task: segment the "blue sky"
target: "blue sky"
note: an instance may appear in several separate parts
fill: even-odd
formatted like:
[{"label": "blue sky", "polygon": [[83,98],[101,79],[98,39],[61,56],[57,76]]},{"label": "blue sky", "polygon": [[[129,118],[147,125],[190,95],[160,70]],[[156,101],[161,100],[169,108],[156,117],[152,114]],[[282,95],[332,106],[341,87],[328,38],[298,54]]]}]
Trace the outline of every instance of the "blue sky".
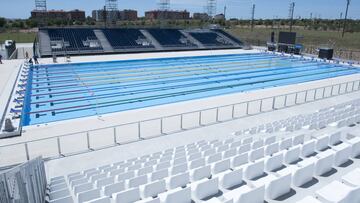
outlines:
[{"label": "blue sky", "polygon": [[[222,13],[225,5],[227,6],[227,17],[232,17],[246,19],[250,18],[251,14],[251,5],[256,3],[256,18],[272,18],[277,17],[282,18],[286,18],[288,14],[289,5],[292,1],[296,3],[295,10],[295,16],[299,18],[299,16],[308,18],[312,12],[314,16],[324,18],[338,18],[341,12],[345,12],[345,4],[346,0],[217,0],[217,13]],[[34,8],[34,0],[0,0],[0,16],[11,18],[28,18],[32,9]],[[104,4],[105,0],[47,0],[48,9],[61,9],[68,10],[77,8],[80,9],[85,10],[87,15],[90,15],[91,10],[102,8]],[[119,4],[119,9],[135,9],[139,11],[139,16],[144,16],[144,11],[158,8],[157,7],[157,0],[118,0]],[[206,0],[171,0],[171,9],[181,10],[186,9],[192,13],[205,11]],[[352,0],[349,12],[349,18],[360,19],[360,0]]]}]

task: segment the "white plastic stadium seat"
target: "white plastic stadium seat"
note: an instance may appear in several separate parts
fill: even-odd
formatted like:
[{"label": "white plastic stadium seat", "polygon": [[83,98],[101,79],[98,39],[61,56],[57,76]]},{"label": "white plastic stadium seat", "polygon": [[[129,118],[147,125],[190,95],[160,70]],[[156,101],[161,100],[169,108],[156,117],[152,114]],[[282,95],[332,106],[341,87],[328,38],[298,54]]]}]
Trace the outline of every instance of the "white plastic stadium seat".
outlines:
[{"label": "white plastic stadium seat", "polygon": [[219,192],[218,187],[218,178],[213,178],[211,179],[205,179],[195,182],[191,183],[192,197],[198,200],[201,200],[217,194]]},{"label": "white plastic stadium seat", "polygon": [[354,158],[360,156],[360,137],[355,137],[353,138],[345,141],[348,143],[352,145],[352,153],[351,157]]},{"label": "white plastic stadium seat", "polygon": [[316,144],[316,150],[318,151],[322,151],[326,149],[327,147],[328,149],[329,141],[329,135],[325,135],[315,138],[317,139]]},{"label": "white plastic stadium seat", "polygon": [[94,189],[92,190],[91,190],[79,193],[80,194],[77,194],[78,203],[80,203],[88,201],[99,198],[100,196],[101,198],[100,189]]},{"label": "white plastic stadium seat", "polygon": [[245,144],[247,145],[243,145],[239,147],[238,148],[238,154],[240,154],[248,152],[251,150],[251,145],[249,144]]},{"label": "white plastic stadium seat", "polygon": [[346,174],[342,177],[342,181],[347,184],[355,187],[359,187],[360,185],[360,168],[357,168],[353,170]]},{"label": "white plastic stadium seat", "polygon": [[249,156],[249,160],[253,162],[264,157],[264,148],[262,147],[260,148],[258,148],[254,150],[250,151]]},{"label": "white plastic stadium seat", "polygon": [[283,152],[278,152],[272,156],[268,157],[265,158],[265,171],[270,172],[272,172],[282,167],[283,165]]},{"label": "white plastic stadium seat", "polygon": [[334,159],[334,153],[326,153],[326,154],[320,157],[319,158],[316,162],[315,171],[315,175],[321,176],[322,175],[323,175],[331,170],[333,165]]},{"label": "white plastic stadium seat", "polygon": [[74,193],[76,194],[86,191],[93,189],[93,183],[83,183],[85,184],[77,185],[74,187]]},{"label": "white plastic stadium seat", "polygon": [[291,190],[291,174],[290,174],[277,178],[274,180],[266,184],[266,196],[270,199],[275,199],[290,192]]},{"label": "white plastic stadium seat", "polygon": [[50,200],[49,203],[74,203],[74,201],[72,197],[73,196],[68,196],[66,197],[65,197],[53,200]]},{"label": "white plastic stadium seat", "polygon": [[279,151],[279,143],[275,142],[277,143],[268,144],[270,145],[265,146],[265,155],[272,155],[277,152]]},{"label": "white plastic stadium seat", "polygon": [[151,181],[154,181],[162,179],[168,176],[169,174],[169,173],[168,169],[164,169],[156,171],[152,173],[151,173],[150,177]]},{"label": "white plastic stadium seat", "polygon": [[211,169],[211,173],[214,175],[220,173],[229,169],[230,169],[230,159],[225,159],[223,160],[212,164]]},{"label": "white plastic stadium seat", "polygon": [[126,186],[127,188],[131,188],[139,186],[147,183],[148,179],[147,175],[141,175],[143,176],[139,176],[128,180],[126,180]]},{"label": "white plastic stadium seat", "polygon": [[286,138],[288,139],[281,140],[280,143],[280,150],[282,150],[290,148],[292,145],[292,138]]},{"label": "white plastic stadium seat", "polygon": [[272,137],[265,138],[264,143],[265,145],[269,145],[276,142],[276,136],[270,136]]},{"label": "white plastic stadium seat", "polygon": [[251,183],[255,186],[258,187],[265,185],[265,196],[268,198],[273,200],[277,198],[290,192],[291,190],[291,174],[287,173],[289,174],[283,175],[279,174],[281,175],[279,177],[271,174],[256,180]]},{"label": "white plastic stadium seat", "polygon": [[170,190],[178,187],[182,187],[186,186],[189,182],[190,181],[190,177],[188,172],[185,173],[181,174],[180,174],[166,178],[166,185],[168,190]]},{"label": "white plastic stadium seat", "polygon": [[334,181],[329,184],[325,186],[317,191],[316,192],[317,197],[322,201],[332,202],[347,203],[351,203],[360,202],[360,187],[353,187],[345,185],[338,181]]},{"label": "white plastic stadium seat", "polygon": [[168,191],[164,193],[159,194],[160,199],[161,203],[190,203],[191,201],[191,187],[183,188],[180,187],[173,190]]},{"label": "white plastic stadium seat", "polygon": [[125,183],[123,182],[119,182],[114,184],[108,185],[103,187],[104,194],[107,196],[112,196],[113,193],[115,193],[125,190]]},{"label": "white plastic stadium seat", "polygon": [[264,144],[264,140],[260,139],[262,140],[258,140],[254,142],[252,142],[251,147],[253,149],[257,149],[263,146]]},{"label": "white plastic stadium seat", "polygon": [[242,140],[242,143],[243,145],[248,144],[253,142],[253,137],[248,137],[250,138],[246,138]]},{"label": "white plastic stadium seat", "polygon": [[110,198],[106,196],[107,197],[102,197],[85,202],[87,203],[110,203],[111,202]]},{"label": "white plastic stadium seat", "polygon": [[264,203],[265,190],[265,186],[258,187],[252,188],[247,185],[244,185],[244,186],[237,188],[228,192],[224,194],[225,199],[229,200],[232,199],[234,203]]},{"label": "white plastic stadium seat", "polygon": [[293,138],[293,146],[300,145],[298,144],[303,144],[304,143],[305,135],[301,134],[303,135],[298,135],[294,137]]},{"label": "white plastic stadium seat", "polygon": [[293,172],[293,178],[292,176],[293,181],[292,181],[295,186],[299,187],[309,182],[313,179],[315,168],[315,163],[309,163],[307,164],[303,164],[305,165],[301,166]]},{"label": "white plastic stadium seat", "polygon": [[315,198],[311,196],[307,196],[301,200],[300,200],[295,203],[323,203],[321,202]]},{"label": "white plastic stadium seat", "polygon": [[166,185],[165,180],[161,180],[154,182],[146,184],[147,185],[141,185],[140,188],[140,193],[142,198],[154,197],[158,195],[158,194],[166,191]]},{"label": "white plastic stadium seat", "polygon": [[244,174],[244,178],[248,180],[251,180],[261,176],[264,174],[264,162],[263,160],[259,160],[254,163],[248,163],[245,167]]},{"label": "white plastic stadium seat", "polygon": [[335,166],[339,166],[347,162],[351,156],[352,148],[351,146],[345,143],[343,143],[332,147],[332,149],[334,149],[336,151],[334,159],[334,164]]},{"label": "white plastic stadium seat", "polygon": [[229,160],[231,160],[231,168],[234,169],[238,167],[248,163],[249,159],[248,157],[248,153],[244,153],[233,157]]},{"label": "white plastic stadium seat", "polygon": [[147,199],[143,199],[135,202],[136,203],[160,203],[160,198],[154,198],[156,199],[150,198],[145,198]]},{"label": "white plastic stadium seat", "polygon": [[235,186],[240,185],[243,183],[243,179],[242,181],[243,175],[243,169],[237,169],[232,171],[230,170],[220,173],[215,176],[219,178],[219,185],[220,187],[225,189],[229,189]]},{"label": "white plastic stadium seat", "polygon": [[316,141],[314,140],[310,140],[306,142],[302,145],[301,150],[301,156],[304,158],[306,158],[314,154],[315,153]]},{"label": "white plastic stadium seat", "polygon": [[132,188],[134,189],[130,189],[117,193],[113,194],[112,197],[114,199],[115,203],[131,203],[137,201],[141,199],[140,197],[140,193],[139,188]]},{"label": "white plastic stadium seat", "polygon": [[289,150],[285,152],[284,157],[284,162],[287,164],[292,164],[298,161],[300,156],[300,145],[299,145],[289,148]]},{"label": "white plastic stadium seat", "polygon": [[100,179],[96,181],[95,182],[96,187],[100,188],[104,186],[109,185],[114,183],[114,177],[109,177],[101,179]]},{"label": "white plastic stadium seat", "polygon": [[192,182],[200,180],[205,178],[209,178],[211,175],[211,167],[208,165],[206,166],[194,169],[190,171],[190,179]]},{"label": "white plastic stadium seat", "polygon": [[311,162],[302,162],[297,165],[298,166],[293,166],[285,168],[277,172],[278,174],[283,175],[291,174],[292,176],[292,184],[297,187],[303,186],[305,184],[309,182],[313,179],[314,175],[315,167],[315,163]]},{"label": "white plastic stadium seat", "polygon": [[233,203],[233,202],[232,198],[231,200],[226,200],[224,201],[219,199],[219,198],[214,197],[206,201],[202,201],[205,203]]},{"label": "white plastic stadium seat", "polygon": [[333,146],[341,143],[341,132],[336,132],[338,133],[334,133],[330,135],[329,141],[329,145]]}]

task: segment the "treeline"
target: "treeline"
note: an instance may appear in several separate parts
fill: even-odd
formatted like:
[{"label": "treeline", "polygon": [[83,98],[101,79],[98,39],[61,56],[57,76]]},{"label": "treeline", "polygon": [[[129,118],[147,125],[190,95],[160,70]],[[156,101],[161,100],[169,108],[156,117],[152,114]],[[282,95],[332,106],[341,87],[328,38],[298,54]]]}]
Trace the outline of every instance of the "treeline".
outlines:
[{"label": "treeline", "polygon": [[[293,21],[293,26],[302,28],[308,30],[337,31],[343,28],[344,20],[336,19],[297,19]],[[267,28],[282,28],[290,25],[290,19],[257,19],[253,21],[255,26],[263,26]],[[347,21],[346,32],[360,32],[360,20],[353,20],[351,19]],[[231,19],[225,23],[228,26],[251,26],[251,20],[245,20]]]},{"label": "treeline", "polygon": [[[197,20],[193,19],[185,20],[148,20],[144,18],[140,18],[135,21],[119,21],[115,23],[109,24],[109,26],[116,26],[120,27],[124,26],[131,27],[185,27],[183,28],[192,27],[206,27],[212,24],[217,24],[223,27],[229,28],[236,27],[250,27],[252,22],[248,20],[231,19],[227,20]],[[0,18],[0,28],[5,29],[17,28],[24,29],[45,26],[49,27],[54,26],[58,27],[65,26],[100,26],[104,25],[104,22],[97,22],[88,16],[84,22],[63,20],[50,20],[43,22],[39,22],[32,19],[18,20],[9,20],[4,18]],[[342,29],[345,20],[335,19],[295,19],[293,22],[293,26],[297,28],[309,30],[336,31]],[[279,28],[280,29],[290,25],[290,19],[257,19],[253,21],[254,26],[258,26],[275,29]],[[354,20],[350,19],[347,23],[347,32],[360,32],[360,20]]]}]

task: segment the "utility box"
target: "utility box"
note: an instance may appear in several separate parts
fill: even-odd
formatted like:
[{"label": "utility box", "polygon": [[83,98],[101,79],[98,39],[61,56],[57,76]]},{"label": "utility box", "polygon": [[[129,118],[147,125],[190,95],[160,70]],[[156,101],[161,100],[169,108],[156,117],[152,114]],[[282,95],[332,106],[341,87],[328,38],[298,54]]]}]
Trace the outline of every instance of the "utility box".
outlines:
[{"label": "utility box", "polygon": [[319,53],[318,57],[322,59],[332,60],[333,59],[333,55],[334,51],[332,48],[326,48],[322,47],[324,48],[319,48]]}]

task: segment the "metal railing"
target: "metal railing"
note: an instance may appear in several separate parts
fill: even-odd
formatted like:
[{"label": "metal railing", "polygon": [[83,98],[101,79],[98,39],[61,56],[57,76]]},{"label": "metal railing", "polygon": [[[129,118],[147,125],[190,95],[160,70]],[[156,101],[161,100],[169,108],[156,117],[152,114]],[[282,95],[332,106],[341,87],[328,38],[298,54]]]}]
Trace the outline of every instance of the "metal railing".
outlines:
[{"label": "metal railing", "polygon": [[[18,159],[20,155],[22,159],[29,160],[34,157],[41,155],[46,159],[53,159],[92,151],[111,147],[138,141],[166,135],[168,134],[215,124],[267,112],[281,109],[319,100],[360,90],[360,80],[347,82],[339,83],[321,87],[271,96],[253,100],[246,101],[238,103],[193,111],[167,116],[133,122],[91,130],[83,131],[46,138],[24,142],[0,146],[0,152],[9,151],[9,154],[14,154],[14,150],[24,149],[20,152],[16,154]],[[53,150],[45,153],[44,148],[38,146],[42,144],[46,145],[46,148]],[[98,145],[103,139],[107,139],[110,143],[102,144]],[[169,130],[169,126],[175,125],[176,129]],[[101,135],[101,139],[95,137]],[[2,156],[5,156],[3,152]]]},{"label": "metal railing", "polygon": [[13,203],[17,202],[24,203],[34,203],[45,202],[46,190],[46,176],[45,172],[44,163],[41,157],[35,159],[15,167],[0,174],[0,203]]}]

